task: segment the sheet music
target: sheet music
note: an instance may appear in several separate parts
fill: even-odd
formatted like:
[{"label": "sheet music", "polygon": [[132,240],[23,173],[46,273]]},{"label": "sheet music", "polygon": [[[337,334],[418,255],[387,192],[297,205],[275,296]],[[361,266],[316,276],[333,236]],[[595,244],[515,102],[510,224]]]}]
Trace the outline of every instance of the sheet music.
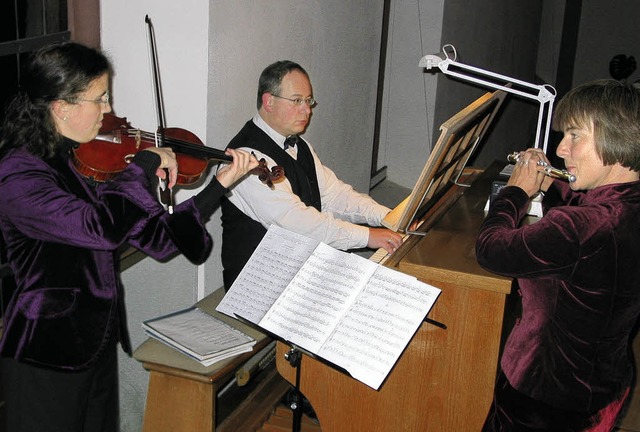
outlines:
[{"label": "sheet music", "polygon": [[232,316],[236,315],[249,320],[285,341],[326,359],[345,369],[354,377],[375,389],[380,386],[439,295],[440,290],[417,279],[354,254],[347,253],[280,228],[272,226],[216,310]]},{"label": "sheet music", "polygon": [[378,388],[424,319],[426,306],[429,310],[436,300],[440,291],[421,282],[413,277],[388,268],[379,266],[364,290],[358,297],[355,302],[338,324],[335,331],[319,351],[319,355],[327,360],[340,365],[350,372],[353,377],[374,388]]},{"label": "sheet music", "polygon": [[260,324],[266,329],[301,347],[313,352],[317,351],[329,335],[336,324],[378,267],[372,262],[359,256],[338,251],[321,242],[276,302],[270,312],[266,314]]},{"label": "sheet music", "polygon": [[216,309],[221,312],[231,316],[237,315],[257,324],[263,317],[292,279],[303,264],[320,242],[278,227],[272,226],[254,252],[252,256]]},{"label": "sheet music", "polygon": [[252,350],[256,342],[254,339],[220,320],[197,308],[190,308],[160,317],[144,321],[141,326],[148,335],[192,357],[207,366],[228,357]]}]

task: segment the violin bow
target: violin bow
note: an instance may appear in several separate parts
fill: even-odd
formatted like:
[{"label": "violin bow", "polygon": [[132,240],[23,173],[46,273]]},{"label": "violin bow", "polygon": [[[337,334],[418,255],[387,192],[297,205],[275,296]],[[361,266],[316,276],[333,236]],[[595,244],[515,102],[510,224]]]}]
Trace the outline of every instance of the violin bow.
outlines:
[{"label": "violin bow", "polygon": [[[156,101],[156,108],[158,120],[158,126],[155,135],[155,147],[163,147],[165,139],[164,133],[165,127],[163,103],[160,83],[159,72],[153,26],[150,18],[146,14],[145,21],[148,27],[148,38],[150,57],[153,75],[154,93]],[[159,200],[171,215],[173,212],[173,201],[172,190],[168,187],[169,173],[167,172],[165,179],[159,178],[158,195]]]}]

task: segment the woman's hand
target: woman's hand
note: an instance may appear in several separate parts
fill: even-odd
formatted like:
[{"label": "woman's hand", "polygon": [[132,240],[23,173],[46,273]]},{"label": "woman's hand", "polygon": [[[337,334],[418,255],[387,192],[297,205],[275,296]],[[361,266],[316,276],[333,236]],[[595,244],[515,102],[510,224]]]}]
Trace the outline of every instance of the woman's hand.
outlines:
[{"label": "woman's hand", "polygon": [[165,147],[150,147],[143,150],[153,152],[160,156],[161,160],[160,165],[155,174],[160,178],[166,180],[168,171],[168,188],[172,188],[177,183],[178,166],[175,154],[171,148]]},{"label": "woman's hand", "polygon": [[515,164],[513,172],[506,185],[517,186],[524,190],[531,198],[542,190],[546,191],[553,181],[553,179],[545,175],[543,170],[545,165],[550,163],[542,150],[536,148],[532,148],[520,153],[519,161]]},{"label": "woman's hand", "polygon": [[228,188],[253,169],[257,167],[259,163],[255,156],[244,151],[231,149],[227,149],[225,153],[233,158],[233,161],[229,164],[225,165],[221,165],[217,172],[216,176],[221,185]]}]

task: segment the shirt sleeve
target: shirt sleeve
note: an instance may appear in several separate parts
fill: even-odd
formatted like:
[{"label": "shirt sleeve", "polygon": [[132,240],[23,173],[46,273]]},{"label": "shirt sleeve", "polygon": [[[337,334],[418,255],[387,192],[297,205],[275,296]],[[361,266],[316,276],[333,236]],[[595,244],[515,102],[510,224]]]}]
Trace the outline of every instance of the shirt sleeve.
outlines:
[{"label": "shirt sleeve", "polygon": [[514,186],[509,186],[502,189],[490,208],[487,216],[483,222],[476,245],[476,256],[479,264],[486,269],[505,276],[522,278],[546,276],[560,276],[570,274],[580,254],[581,239],[579,226],[588,223],[581,214],[566,208],[550,210],[543,218],[532,224],[520,226],[528,208],[529,198],[523,190]]},{"label": "shirt sleeve", "polygon": [[367,194],[360,193],[354,190],[352,186],[341,181],[332,170],[322,164],[320,160],[311,146],[309,146],[314,159],[322,203],[322,211],[332,213],[341,219],[358,224],[367,224],[371,226],[380,226],[382,220],[390,211],[390,209],[379,204]]},{"label": "shirt sleeve", "polygon": [[[94,202],[81,198],[59,186],[59,180],[45,164],[26,158],[12,158],[10,169],[5,170],[0,180],[0,205],[3,209],[3,214],[17,230],[31,238],[97,249],[113,249],[120,245],[128,233],[149,208],[151,198],[145,203],[144,198],[136,204],[122,200],[127,188],[122,186],[123,192],[119,192],[106,185],[101,187]],[[127,170],[142,174],[141,168],[132,164]]]},{"label": "shirt sleeve", "polygon": [[[381,221],[390,210],[378,204],[368,196],[354,191],[352,187],[340,181],[332,171],[322,165],[316,154],[312,149],[322,202],[322,212],[306,205],[293,192],[288,180],[277,183],[272,190],[260,182],[256,176],[250,176],[235,185],[228,196],[231,202],[247,215],[267,228],[273,224],[323,242],[335,248],[343,250],[366,247],[369,235],[368,227],[357,224],[364,223],[378,227]],[[264,157],[270,167],[276,164],[267,156],[249,148],[243,148],[243,150],[255,153],[258,159]]]},{"label": "shirt sleeve", "polygon": [[[157,259],[165,259],[179,251],[175,240],[186,236],[171,228],[178,225],[175,221],[188,217],[192,225],[198,224],[199,229],[192,229],[190,233],[192,244],[194,231],[202,231],[201,237],[209,237],[191,200],[176,207],[176,215],[168,215],[150,189],[150,185],[143,168],[133,163],[111,181],[99,185],[92,194],[88,192],[84,199],[60,186],[60,178],[45,164],[31,157],[12,157],[10,165],[5,162],[0,179],[0,205],[3,209],[3,223],[9,224],[24,236],[41,241],[58,243],[98,250],[115,250],[126,241]],[[204,238],[199,244],[202,249],[191,255],[198,260],[210,250],[210,239]],[[75,187],[85,187],[78,183]]]},{"label": "shirt sleeve", "polygon": [[195,205],[205,220],[210,218],[220,205],[222,196],[230,190],[226,189],[218,180],[214,175],[210,182],[197,194],[193,197]]}]

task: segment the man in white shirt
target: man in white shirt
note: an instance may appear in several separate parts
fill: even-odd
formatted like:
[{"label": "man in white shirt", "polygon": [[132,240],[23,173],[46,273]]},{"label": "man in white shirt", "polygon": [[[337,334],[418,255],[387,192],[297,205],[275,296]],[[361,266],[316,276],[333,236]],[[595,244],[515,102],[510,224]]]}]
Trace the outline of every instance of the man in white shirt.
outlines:
[{"label": "man in white shirt", "polygon": [[299,136],[306,130],[315,101],[308,74],[299,64],[289,61],[279,61],[267,67],[260,75],[257,102],[258,112],[231,141],[228,147],[253,152],[258,159],[264,158],[270,168],[276,165],[283,167],[287,179],[274,185],[271,191],[255,176],[250,176],[234,186],[222,204],[223,246],[222,253],[225,288],[229,288],[266,232],[269,226],[273,224],[321,241],[341,250],[367,247],[375,249],[384,248],[391,253],[403,243],[400,235],[385,228],[376,228],[359,225],[378,226],[390,209],[377,203],[367,195],[356,192],[352,187],[338,179],[332,170],[324,166],[311,146]]}]

